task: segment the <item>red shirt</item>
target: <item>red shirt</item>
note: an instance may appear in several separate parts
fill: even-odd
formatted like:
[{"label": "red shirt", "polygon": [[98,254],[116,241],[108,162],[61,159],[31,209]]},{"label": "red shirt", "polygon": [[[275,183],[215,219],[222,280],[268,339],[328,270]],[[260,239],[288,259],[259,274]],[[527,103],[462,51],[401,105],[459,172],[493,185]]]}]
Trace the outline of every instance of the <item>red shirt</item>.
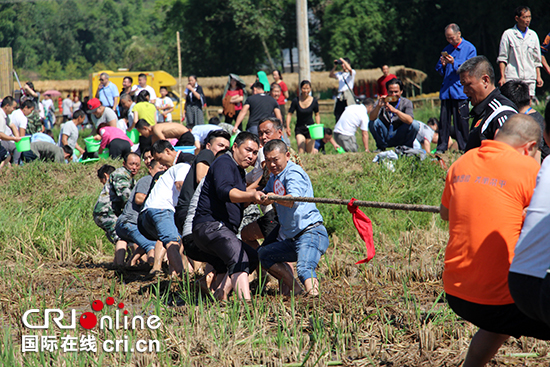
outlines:
[{"label": "red shirt", "polygon": [[285,104],[285,99],[284,92],[288,91],[288,88],[285,82],[281,80],[278,84],[279,85],[281,89],[281,93],[277,101],[278,104],[281,105]]},{"label": "red shirt", "polygon": [[387,95],[388,93],[386,87],[386,83],[390,80],[398,77],[392,74],[388,74],[388,76],[384,77],[385,76],[380,77],[377,81],[378,89],[378,95]]},{"label": "red shirt", "polygon": [[[236,96],[244,96],[243,90],[239,88],[239,89],[234,90],[228,89],[227,93],[225,93],[231,97]],[[242,102],[235,104],[235,111],[239,111],[242,110],[243,104],[242,106]]]}]

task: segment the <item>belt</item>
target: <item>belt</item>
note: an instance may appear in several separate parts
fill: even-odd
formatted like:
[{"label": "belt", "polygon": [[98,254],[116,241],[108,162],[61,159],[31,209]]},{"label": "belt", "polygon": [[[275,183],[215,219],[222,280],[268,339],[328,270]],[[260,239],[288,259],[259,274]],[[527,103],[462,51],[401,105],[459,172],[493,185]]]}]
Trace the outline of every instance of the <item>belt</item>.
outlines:
[{"label": "belt", "polygon": [[309,225],[292,238],[290,239],[293,241],[294,241],[300,237],[302,235],[308,231],[319,226],[323,224],[322,220],[317,222]]}]

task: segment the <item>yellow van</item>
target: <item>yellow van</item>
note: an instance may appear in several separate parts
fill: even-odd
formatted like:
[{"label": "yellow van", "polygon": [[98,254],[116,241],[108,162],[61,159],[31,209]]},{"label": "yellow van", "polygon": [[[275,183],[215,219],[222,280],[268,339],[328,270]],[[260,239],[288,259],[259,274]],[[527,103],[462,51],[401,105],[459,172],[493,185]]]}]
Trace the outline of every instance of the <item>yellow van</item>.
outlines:
[{"label": "yellow van", "polygon": [[89,86],[90,84],[89,96],[94,97],[99,85],[99,74],[106,72],[109,76],[109,81],[115,84],[118,90],[122,90],[122,84],[124,77],[128,76],[133,79],[133,84],[137,86],[138,80],[138,75],[142,73],[147,75],[147,84],[153,88],[158,97],[160,97],[160,87],[163,86],[167,87],[168,91],[168,95],[172,100],[174,104],[174,111],[171,113],[173,122],[181,121],[180,114],[180,110],[184,109],[185,101],[184,99],[180,104],[181,99],[176,90],[177,81],[173,76],[166,72],[161,70],[157,71],[118,71],[114,72],[110,70],[102,70],[90,75]]}]

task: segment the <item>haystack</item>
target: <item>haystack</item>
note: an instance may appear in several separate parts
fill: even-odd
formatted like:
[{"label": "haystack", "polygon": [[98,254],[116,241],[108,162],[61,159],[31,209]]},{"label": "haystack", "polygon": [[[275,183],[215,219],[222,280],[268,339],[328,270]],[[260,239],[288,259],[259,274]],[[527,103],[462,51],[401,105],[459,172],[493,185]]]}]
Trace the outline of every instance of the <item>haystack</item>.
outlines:
[{"label": "haystack", "polygon": [[[198,82],[202,87],[206,97],[214,99],[222,96],[228,79],[227,75],[219,77],[198,77]],[[418,87],[427,77],[427,74],[419,70],[413,69],[400,65],[390,67],[390,73],[394,74],[403,80],[404,84],[414,84]],[[322,72],[311,72],[311,81],[313,91],[324,91],[338,88],[338,82],[334,79],[329,77],[329,71]],[[375,83],[382,75],[381,69],[370,69],[356,70],[356,74],[355,85]],[[290,91],[297,91],[299,87],[298,73],[287,73],[282,76]],[[256,79],[255,75],[239,76],[245,81],[248,86],[254,83]],[[270,81],[273,81],[270,76]]]},{"label": "haystack", "polygon": [[[60,81],[54,80],[34,81],[33,83],[36,91],[42,93],[48,90],[55,90],[60,91],[63,97],[70,93],[76,92],[78,94],[82,93],[87,96],[89,87],[89,80],[85,79],[81,80],[64,80]],[[19,86],[16,81],[14,84],[14,90],[18,90]],[[20,81],[23,83],[26,81]]]}]

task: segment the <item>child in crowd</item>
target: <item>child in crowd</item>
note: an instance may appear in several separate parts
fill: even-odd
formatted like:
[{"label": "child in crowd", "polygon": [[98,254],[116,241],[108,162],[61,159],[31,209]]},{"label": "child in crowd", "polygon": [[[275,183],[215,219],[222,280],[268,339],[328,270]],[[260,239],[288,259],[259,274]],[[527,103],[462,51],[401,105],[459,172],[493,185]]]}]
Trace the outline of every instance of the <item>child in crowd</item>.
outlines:
[{"label": "child in crowd", "polygon": [[326,154],[325,148],[325,144],[330,142],[334,147],[335,150],[338,150],[339,146],[336,142],[333,137],[333,132],[331,128],[326,128],[325,126],[324,131],[324,137],[321,139],[315,140],[315,146],[314,144],[313,154],[319,153]]}]

